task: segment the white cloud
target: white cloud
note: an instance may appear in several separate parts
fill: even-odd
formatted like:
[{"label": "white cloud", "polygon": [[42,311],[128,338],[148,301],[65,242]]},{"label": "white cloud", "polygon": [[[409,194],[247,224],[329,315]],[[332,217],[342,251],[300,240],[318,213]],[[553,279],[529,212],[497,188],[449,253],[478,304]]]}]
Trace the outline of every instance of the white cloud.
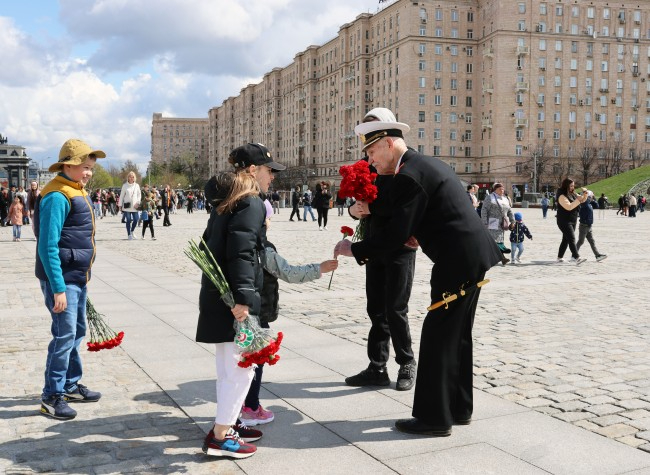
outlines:
[{"label": "white cloud", "polygon": [[37,160],[57,157],[60,144],[70,137],[79,137],[106,151],[111,160],[133,160],[144,169],[149,159],[151,121],[153,112],[163,112],[165,116],[188,117],[206,117],[209,109],[220,104],[227,97],[237,95],[243,86],[257,82],[271,69],[288,65],[296,54],[313,44],[322,44],[335,37],[341,25],[352,21],[359,13],[377,8],[377,0],[365,0],[351,4],[346,0],[335,0],[325,3],[308,0],[130,0],[60,0],[59,19],[67,33],[61,37],[48,37],[45,42],[17,28],[12,18],[0,17],[0,48],[3,52],[3,63],[12,66],[0,68],[0,132],[13,142],[26,146],[30,155]]}]

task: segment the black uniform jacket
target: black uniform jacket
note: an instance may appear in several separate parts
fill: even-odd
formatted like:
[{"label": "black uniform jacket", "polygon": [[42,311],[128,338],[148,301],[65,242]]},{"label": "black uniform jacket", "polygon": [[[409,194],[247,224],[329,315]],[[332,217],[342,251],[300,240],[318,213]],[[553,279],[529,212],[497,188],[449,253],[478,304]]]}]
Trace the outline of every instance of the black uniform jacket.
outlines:
[{"label": "black uniform jacket", "polygon": [[[259,316],[260,306],[260,292],[263,280],[261,260],[265,231],[266,208],[262,200],[257,196],[250,196],[241,200],[233,212],[221,215],[213,207],[203,238],[222,270],[233,294],[235,303],[249,306],[249,313]],[[229,307],[223,303],[216,288],[207,277],[202,276],[202,280],[199,301],[199,316],[196,341],[206,343],[220,343],[234,341],[234,317]]]},{"label": "black uniform jacket", "polygon": [[362,264],[389,251],[400,249],[410,236],[415,236],[424,252],[435,264],[432,274],[432,293],[458,290],[459,286],[468,282],[472,285],[476,279],[501,260],[501,254],[496,244],[484,228],[457,176],[448,165],[436,158],[423,155],[409,149],[402,157],[400,169],[393,179],[390,195],[392,215],[380,232],[374,232],[370,237],[352,245],[352,252],[358,263]]}]

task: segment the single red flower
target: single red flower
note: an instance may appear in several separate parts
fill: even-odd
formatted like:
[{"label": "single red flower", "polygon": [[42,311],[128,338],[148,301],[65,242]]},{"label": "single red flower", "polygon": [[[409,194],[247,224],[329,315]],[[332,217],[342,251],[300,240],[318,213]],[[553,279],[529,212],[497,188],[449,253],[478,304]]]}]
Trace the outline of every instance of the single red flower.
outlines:
[{"label": "single red flower", "polygon": [[341,228],[341,232],[344,236],[344,238],[348,236],[352,236],[354,234],[354,230],[351,228],[347,226],[342,226]]}]

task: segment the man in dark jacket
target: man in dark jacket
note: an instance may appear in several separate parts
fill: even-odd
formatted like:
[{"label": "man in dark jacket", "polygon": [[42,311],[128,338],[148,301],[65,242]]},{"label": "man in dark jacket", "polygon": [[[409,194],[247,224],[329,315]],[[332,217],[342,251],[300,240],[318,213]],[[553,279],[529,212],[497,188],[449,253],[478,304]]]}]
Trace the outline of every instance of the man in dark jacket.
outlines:
[{"label": "man in dark jacket", "polygon": [[[402,391],[411,389],[415,382],[416,368],[408,319],[408,305],[413,281],[415,265],[415,248],[404,246],[402,248],[385,254],[369,262],[366,267],[366,284],[367,312],[372,324],[368,336],[367,352],[370,363],[368,367],[356,375],[346,378],[346,384],[353,386],[388,386],[390,382],[386,366],[388,360],[391,340],[395,354],[395,360],[400,366],[395,389]],[[381,233],[381,228],[389,222],[392,212],[390,201],[390,192],[393,175],[379,175],[375,181],[378,191],[376,199],[365,208],[361,202],[351,206],[349,212],[354,218],[364,218],[364,236],[369,237]],[[391,111],[385,108],[374,108],[365,115],[364,122],[377,121],[397,121]]]},{"label": "man in dark jacket", "polygon": [[431,273],[431,298],[434,303],[448,299],[449,294],[457,298],[428,312],[423,324],[413,407],[412,419],[398,420],[395,425],[399,431],[434,436],[449,436],[452,424],[470,424],[473,408],[472,381],[473,374],[472,351],[472,327],[480,290],[486,271],[501,261],[501,254],[494,240],[490,238],[468,199],[458,178],[448,165],[439,160],[408,149],[402,135],[410,129],[406,124],[395,122],[368,122],[356,126],[355,131],[360,137],[371,163],[381,175],[395,173],[391,193],[392,216],[381,232],[353,244],[347,240],[340,241],[335,248],[335,256],[344,255],[353,257],[362,265],[402,247],[411,235],[416,238],[425,254],[435,263]]}]

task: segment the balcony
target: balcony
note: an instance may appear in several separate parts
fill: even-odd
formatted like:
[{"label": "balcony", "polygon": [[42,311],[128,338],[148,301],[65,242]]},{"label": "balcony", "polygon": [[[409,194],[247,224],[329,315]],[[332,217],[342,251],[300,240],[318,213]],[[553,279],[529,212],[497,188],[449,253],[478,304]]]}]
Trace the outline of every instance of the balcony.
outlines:
[{"label": "balcony", "polygon": [[531,49],[527,46],[517,46],[516,50],[516,54],[520,56],[523,55],[528,55],[530,50]]},{"label": "balcony", "polygon": [[351,110],[355,108],[355,101],[353,100],[351,101],[349,101],[344,104],[344,110]]},{"label": "balcony", "polygon": [[602,88],[598,90],[600,91],[599,92],[603,93],[607,93],[610,91],[606,88]]},{"label": "balcony", "polygon": [[492,120],[488,118],[486,119],[482,119],[481,122],[482,128],[492,128]]},{"label": "balcony", "polygon": [[490,57],[490,58],[494,57],[494,49],[490,47],[483,49],[483,56]]},{"label": "balcony", "polygon": [[306,97],[307,97],[305,93],[300,93],[298,96],[298,100],[301,101],[305,101]]},{"label": "balcony", "polygon": [[306,122],[306,117],[303,116],[298,118],[297,122],[300,126],[300,124],[305,124]]},{"label": "balcony", "polygon": [[493,94],[494,92],[494,90],[493,85],[489,84],[485,84],[484,86],[483,84],[483,93]]},{"label": "balcony", "polygon": [[354,72],[343,77],[343,81],[353,81],[355,80],[355,76]]},{"label": "balcony", "polygon": [[298,145],[299,147],[300,148],[304,148],[306,145],[305,141],[300,141]]},{"label": "balcony", "polygon": [[529,89],[529,83],[527,82],[517,82],[516,85],[515,90],[518,91],[528,91]]},{"label": "balcony", "polygon": [[516,118],[515,121],[515,127],[519,128],[522,127],[527,127],[528,125],[528,119],[524,118]]}]

